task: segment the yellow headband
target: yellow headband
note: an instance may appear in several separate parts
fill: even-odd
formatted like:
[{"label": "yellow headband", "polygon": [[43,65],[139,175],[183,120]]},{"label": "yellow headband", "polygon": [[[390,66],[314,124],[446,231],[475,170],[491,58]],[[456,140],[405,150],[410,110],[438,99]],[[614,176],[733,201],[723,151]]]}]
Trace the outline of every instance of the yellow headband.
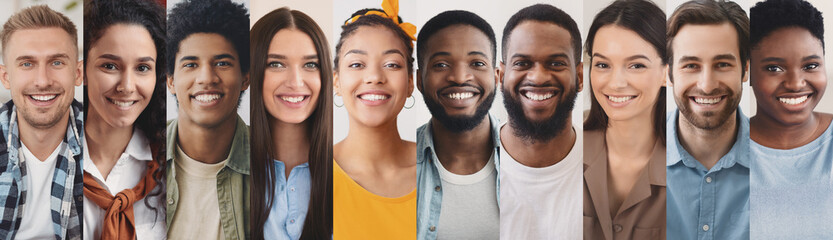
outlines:
[{"label": "yellow headband", "polygon": [[[357,15],[346,21],[344,25],[347,25],[354,22],[363,16],[372,15],[376,15],[391,19],[395,23],[410,37],[411,41],[415,41],[416,26],[410,23],[405,22],[399,23],[398,14],[398,0],[383,0],[382,5],[384,12],[374,10],[368,11],[363,15]],[[413,42],[410,42],[410,45],[413,46]]]}]

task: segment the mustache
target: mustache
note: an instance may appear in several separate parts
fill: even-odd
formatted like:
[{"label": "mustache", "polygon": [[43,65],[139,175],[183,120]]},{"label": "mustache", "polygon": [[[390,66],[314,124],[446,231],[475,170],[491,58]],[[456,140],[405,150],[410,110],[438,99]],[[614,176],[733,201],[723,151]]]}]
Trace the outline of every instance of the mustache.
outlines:
[{"label": "mustache", "polygon": [[457,87],[469,87],[477,89],[480,93],[483,93],[485,91],[483,87],[479,86],[466,82],[465,82],[461,84],[453,83],[450,85],[437,90],[437,92],[442,92],[446,90],[447,89]]},{"label": "mustache", "polygon": [[735,95],[734,91],[729,90],[728,88],[722,87],[720,88],[716,88],[710,92],[706,92],[699,88],[692,88],[687,90],[684,94],[686,96],[690,96],[695,95],[708,97],[712,96],[729,95]]},{"label": "mustache", "polygon": [[45,87],[39,88],[35,87],[24,89],[21,94],[28,95],[51,94],[59,94],[64,92],[65,91],[63,88],[56,86],[47,86],[49,87]]}]

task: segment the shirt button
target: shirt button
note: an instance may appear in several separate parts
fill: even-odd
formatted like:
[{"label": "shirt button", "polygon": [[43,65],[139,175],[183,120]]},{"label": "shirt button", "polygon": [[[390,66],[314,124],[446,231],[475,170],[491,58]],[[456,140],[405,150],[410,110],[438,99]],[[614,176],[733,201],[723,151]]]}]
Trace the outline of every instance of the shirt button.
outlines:
[{"label": "shirt button", "polygon": [[703,225],[702,229],[704,230],[702,231],[708,231],[710,227],[708,226],[710,225]]},{"label": "shirt button", "polygon": [[705,181],[708,183],[711,183],[712,182],[712,178],[710,177],[706,177]]},{"label": "shirt button", "polygon": [[294,192],[296,190],[294,189],[296,188],[292,187],[291,186],[290,191]]},{"label": "shirt button", "polygon": [[440,186],[436,186],[435,189],[435,191],[439,192],[441,189],[441,187]]},{"label": "shirt button", "polygon": [[429,229],[429,231],[434,232],[436,229],[436,227],[434,226],[430,226]]},{"label": "shirt button", "polygon": [[167,204],[172,205],[174,202],[175,201],[171,198],[168,198],[167,203]]},{"label": "shirt button", "polygon": [[290,223],[295,223],[295,221],[296,220],[292,219],[291,218]]},{"label": "shirt button", "polygon": [[623,228],[621,225],[617,224],[615,224],[614,227],[614,231],[616,232],[620,232],[624,229]]}]

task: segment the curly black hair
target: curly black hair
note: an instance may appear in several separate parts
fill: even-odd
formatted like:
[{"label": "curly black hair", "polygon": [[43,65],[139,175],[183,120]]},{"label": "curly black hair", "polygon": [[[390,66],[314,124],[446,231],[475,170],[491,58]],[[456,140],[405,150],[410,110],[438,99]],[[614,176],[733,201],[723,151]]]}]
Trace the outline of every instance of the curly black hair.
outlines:
[{"label": "curly black hair", "polygon": [[443,12],[432,18],[422,26],[422,28],[419,32],[417,40],[417,64],[419,69],[422,69],[425,51],[425,46],[429,38],[439,31],[453,25],[466,25],[471,26],[477,29],[487,36],[491,44],[492,56],[491,54],[492,66],[494,66],[496,62],[496,39],[494,31],[490,24],[485,20],[476,14],[468,11],[460,10],[452,10]]},{"label": "curly black hair", "polygon": [[[88,59],[88,52],[104,34],[109,27],[116,24],[126,24],[142,26],[149,32],[157,51],[155,72],[156,80],[153,92],[148,105],[140,114],[134,123],[135,127],[143,132],[155,151],[153,157],[160,167],[153,173],[154,180],[159,187],[152,191],[149,196],[160,196],[164,193],[165,183],[164,175],[165,169],[165,151],[166,137],[165,132],[166,110],[166,83],[165,72],[161,69],[167,64],[164,57],[165,51],[165,12],[163,7],[151,0],[93,0],[86,3],[84,17],[84,28],[83,51],[84,59]],[[85,85],[84,87],[84,103],[89,102]],[[84,117],[88,116],[87,112],[90,104],[84,104]],[[146,201],[145,203],[149,208],[156,209]],[[155,206],[163,206],[164,202],[159,202]],[[88,61],[84,61],[85,68]]]},{"label": "curly black hair", "polygon": [[167,69],[167,74],[173,74],[175,66],[175,57],[179,50],[180,42],[192,34],[197,33],[216,33],[226,38],[233,45],[235,50],[239,56],[241,70],[244,74],[248,73],[250,60],[249,45],[249,16],[248,11],[243,4],[238,4],[234,3],[229,0],[186,0],[175,5],[168,15],[167,34],[168,39],[167,44],[167,59],[169,63]]},{"label": "curly black hair", "polygon": [[787,27],[797,27],[806,29],[821,42],[823,50],[824,48],[824,26],[822,13],[815,8],[811,3],[801,0],[769,0],[758,3],[750,9],[750,43],[753,49],[764,38],[776,30]]},{"label": "curly black hair", "polygon": [[365,15],[346,25],[342,26],[342,31],[338,42],[336,46],[336,50],[334,58],[334,67],[336,72],[338,72],[339,54],[344,41],[355,33],[358,28],[362,26],[382,26],[391,30],[400,38],[407,49],[407,68],[410,76],[413,74],[413,65],[414,59],[412,56],[413,50],[413,42],[408,34],[397,25],[403,22],[402,18],[398,16],[398,22],[394,22],[388,18],[372,14],[364,15],[369,11],[374,11],[385,12],[381,9],[362,9],[352,14],[351,17],[346,20],[345,23],[356,16]]},{"label": "curly black hair", "polygon": [[575,21],[567,13],[560,9],[551,5],[545,4],[536,4],[522,9],[510,17],[504,29],[502,39],[502,50],[503,60],[506,60],[506,53],[510,35],[515,28],[522,23],[528,21],[537,21],[551,23],[566,29],[570,33],[571,39],[571,43],[574,49],[574,60],[576,65],[581,64],[582,45],[581,35]]}]

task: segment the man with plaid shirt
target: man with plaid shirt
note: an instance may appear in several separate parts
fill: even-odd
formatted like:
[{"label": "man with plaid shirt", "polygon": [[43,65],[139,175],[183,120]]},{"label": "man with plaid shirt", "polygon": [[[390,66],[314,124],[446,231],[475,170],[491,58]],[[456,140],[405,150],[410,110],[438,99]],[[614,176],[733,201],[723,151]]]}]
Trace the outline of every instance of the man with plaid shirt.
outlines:
[{"label": "man with plaid shirt", "polygon": [[34,6],[20,11],[8,19],[1,32],[3,65],[0,65],[0,79],[4,87],[11,90],[12,100],[0,107],[0,177],[0,239],[81,239],[82,190],[81,161],[82,151],[80,141],[83,137],[81,104],[74,99],[74,88],[82,83],[82,63],[78,61],[77,34],[75,26],[67,17],[44,6]]}]

